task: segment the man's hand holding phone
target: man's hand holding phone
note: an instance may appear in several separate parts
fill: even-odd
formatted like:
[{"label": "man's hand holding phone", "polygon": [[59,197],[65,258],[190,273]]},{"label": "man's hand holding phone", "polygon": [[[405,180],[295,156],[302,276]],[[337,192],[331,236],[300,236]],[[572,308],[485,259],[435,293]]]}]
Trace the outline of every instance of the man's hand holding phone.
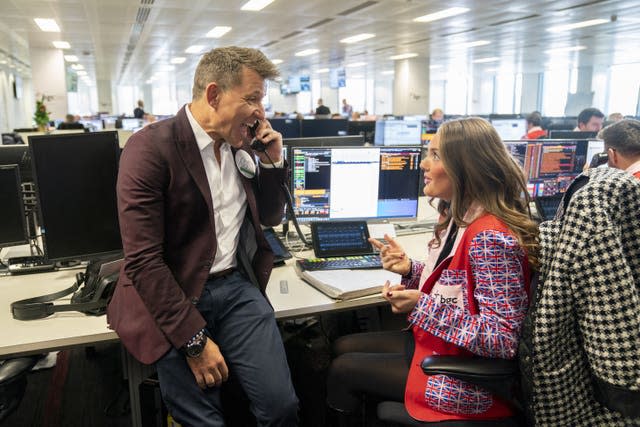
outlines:
[{"label": "man's hand holding phone", "polygon": [[275,131],[267,120],[256,121],[256,123],[250,130],[254,138],[251,144],[251,148],[255,151],[263,164],[271,164],[271,162],[276,163],[280,161],[282,157],[282,146],[283,148],[282,136],[279,132]]}]

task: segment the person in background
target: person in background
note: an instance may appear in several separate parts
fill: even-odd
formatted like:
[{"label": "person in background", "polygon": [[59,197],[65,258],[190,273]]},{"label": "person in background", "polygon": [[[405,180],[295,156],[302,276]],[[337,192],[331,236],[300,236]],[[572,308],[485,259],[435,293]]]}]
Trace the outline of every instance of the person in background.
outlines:
[{"label": "person in background", "polygon": [[527,129],[527,133],[520,139],[541,139],[547,137],[547,132],[542,127],[542,117],[539,111],[535,111],[526,116]]},{"label": "person in background", "polygon": [[624,119],[608,126],[600,131],[598,138],[604,140],[605,147],[608,157],[608,166],[627,171],[640,179],[640,121],[632,119]]},{"label": "person in background", "polygon": [[134,118],[143,119],[145,115],[144,107],[144,103],[142,100],[138,100],[137,103],[137,107],[134,109],[133,114]]},{"label": "person in background", "polygon": [[444,119],[444,114],[443,110],[439,108],[435,108],[432,112],[430,116],[430,119],[438,123],[442,123]]},{"label": "person in background", "polygon": [[329,108],[323,104],[323,101],[321,97],[319,100],[318,98],[317,105],[318,105],[315,111],[315,115],[322,116],[330,116],[331,112]]},{"label": "person in background", "polygon": [[334,350],[337,355],[330,366],[327,385],[329,406],[342,413],[343,421],[355,424],[356,420],[344,420],[345,416],[358,414],[360,394],[370,394],[385,400],[403,401],[413,419],[425,421],[496,419],[511,416],[513,411],[504,401],[479,387],[442,375],[426,377],[420,369],[421,362],[427,355],[439,354],[466,357],[478,356],[509,359],[515,358],[521,326],[527,312],[530,274],[538,265],[537,223],[530,217],[525,177],[521,168],[512,160],[496,130],[485,119],[467,118],[443,123],[428,147],[428,154],[419,164],[424,173],[424,195],[449,202],[449,206],[439,203],[439,211],[442,215],[429,246],[426,262],[412,260],[393,238],[386,235],[387,245],[371,238],[371,243],[379,249],[384,269],[402,275],[401,284],[384,283],[382,297],[389,302],[394,313],[408,314],[409,329],[349,335],[336,340]]},{"label": "person in background", "polygon": [[343,99],[342,102],[342,115],[348,118],[351,117],[351,116],[353,112],[353,107],[349,104],[348,104],[346,99]]},{"label": "person in background", "polygon": [[612,122],[617,122],[624,119],[624,117],[621,113],[617,112],[616,112],[609,114],[607,121]]},{"label": "person in background", "polygon": [[577,125],[574,131],[580,131],[597,132],[601,130],[603,126],[604,118],[604,114],[600,110],[596,108],[590,107],[582,110],[578,116],[577,121]]},{"label": "person in background", "polygon": [[62,130],[67,130],[84,129],[84,125],[83,124],[78,122],[73,114],[67,114],[65,117],[65,121],[60,123],[57,127],[57,129]]},{"label": "person in background", "polygon": [[[184,106],[174,117],[151,124],[132,135],[122,153],[117,185],[119,219],[124,252],[124,261],[113,297],[108,307],[108,324],[115,330],[130,353],[144,364],[155,363],[163,399],[174,419],[184,426],[219,426],[224,425],[220,387],[231,375],[237,379],[250,401],[250,408],[259,426],[297,426],[297,398],[293,388],[283,344],[271,306],[265,297],[265,289],[271,273],[274,255],[260,225],[280,224],[285,201],[282,189],[287,180],[287,166],[282,154],[282,137],[266,120],[262,102],[267,80],[279,76],[276,66],[259,50],[232,46],[214,49],[203,55],[195,71],[191,103]],[[254,135],[265,150],[253,150],[249,147]]]}]

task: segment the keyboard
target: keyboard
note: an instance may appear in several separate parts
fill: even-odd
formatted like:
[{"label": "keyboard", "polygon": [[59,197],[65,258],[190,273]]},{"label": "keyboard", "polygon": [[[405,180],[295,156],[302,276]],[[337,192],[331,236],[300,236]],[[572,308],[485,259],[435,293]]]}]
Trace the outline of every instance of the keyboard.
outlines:
[{"label": "keyboard", "polygon": [[332,257],[330,258],[310,258],[297,261],[298,266],[303,270],[311,271],[345,269],[371,269],[382,268],[380,257],[377,255],[362,255],[360,256]]},{"label": "keyboard", "polygon": [[8,259],[8,269],[11,274],[21,274],[42,272],[54,270],[54,264],[46,260],[41,256],[24,256],[22,257],[14,257]]}]

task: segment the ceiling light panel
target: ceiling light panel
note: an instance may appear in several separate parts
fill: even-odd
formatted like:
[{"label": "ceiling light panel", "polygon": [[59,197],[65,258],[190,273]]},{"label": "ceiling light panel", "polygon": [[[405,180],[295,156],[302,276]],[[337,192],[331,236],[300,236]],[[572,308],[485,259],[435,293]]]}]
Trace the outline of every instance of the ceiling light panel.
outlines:
[{"label": "ceiling light panel", "polygon": [[193,46],[189,46],[185,51],[185,53],[196,54],[201,53],[204,48],[204,46],[202,45],[191,45]]},{"label": "ceiling light panel", "polygon": [[416,53],[406,53],[404,54],[400,54],[391,56],[389,59],[394,60],[408,59],[409,58],[416,57],[419,55]]},{"label": "ceiling light panel", "polygon": [[206,36],[208,38],[219,38],[226,34],[227,33],[232,29],[232,27],[226,26],[216,26],[207,33]]},{"label": "ceiling light panel", "polygon": [[69,43],[65,41],[53,41],[52,43],[56,49],[70,49],[70,47],[71,47]]},{"label": "ceiling light panel", "polygon": [[346,43],[348,44],[350,43],[354,43],[369,39],[375,37],[375,34],[367,33],[364,33],[360,34],[345,38],[339,41],[342,43]]},{"label": "ceiling light panel", "polygon": [[304,56],[308,56],[319,52],[319,49],[307,49],[295,53],[294,55],[297,56],[301,57]]},{"label": "ceiling light panel", "polygon": [[275,0],[250,0],[241,7],[241,10],[252,11],[259,11],[261,10],[273,2]]},{"label": "ceiling light panel", "polygon": [[54,19],[38,18],[34,18],[35,23],[36,23],[41,30],[45,32],[60,32],[60,29],[57,23]]},{"label": "ceiling light panel", "polygon": [[547,31],[552,32],[560,32],[569,31],[575,29],[588,27],[603,24],[610,21],[606,19],[592,19],[594,20],[589,20],[575,23],[555,26],[548,28]]},{"label": "ceiling light panel", "polygon": [[70,62],[78,62],[78,57],[75,55],[64,55],[64,57],[65,61]]},{"label": "ceiling light panel", "polygon": [[170,60],[171,65],[172,64],[181,64],[185,62],[186,60],[186,58],[184,57],[175,57]]},{"label": "ceiling light panel", "polygon": [[430,22],[462,14],[467,12],[471,9],[459,7],[454,7],[437,12],[419,17],[414,19],[415,22]]}]

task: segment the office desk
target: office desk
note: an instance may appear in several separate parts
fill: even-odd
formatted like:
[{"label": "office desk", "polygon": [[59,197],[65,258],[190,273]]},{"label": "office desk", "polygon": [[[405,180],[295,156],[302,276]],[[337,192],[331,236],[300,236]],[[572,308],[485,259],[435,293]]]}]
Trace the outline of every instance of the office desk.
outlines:
[{"label": "office desk", "polygon": [[[118,340],[117,333],[107,328],[106,316],[90,316],[77,312],[67,312],[57,313],[44,319],[21,321],[12,318],[10,307],[11,302],[22,299],[46,294],[64,289],[72,285],[76,273],[83,270],[74,269],[45,273],[0,277],[0,359],[5,358],[46,352],[79,346]],[[384,301],[378,294],[346,301],[335,301],[298,278],[292,266],[294,260],[289,260],[285,266],[274,268],[267,289],[267,294],[274,308],[276,319],[287,319],[308,316],[329,312],[360,308],[382,304]],[[129,387],[132,417],[132,426],[137,427],[141,425],[141,412],[139,404],[139,385],[149,374],[152,368],[139,363],[125,351],[125,358]],[[413,259],[423,259],[426,251],[427,238],[425,233],[399,237],[398,240]],[[287,293],[281,292],[280,280],[287,280]],[[308,251],[303,256],[311,256],[312,252]]]}]

